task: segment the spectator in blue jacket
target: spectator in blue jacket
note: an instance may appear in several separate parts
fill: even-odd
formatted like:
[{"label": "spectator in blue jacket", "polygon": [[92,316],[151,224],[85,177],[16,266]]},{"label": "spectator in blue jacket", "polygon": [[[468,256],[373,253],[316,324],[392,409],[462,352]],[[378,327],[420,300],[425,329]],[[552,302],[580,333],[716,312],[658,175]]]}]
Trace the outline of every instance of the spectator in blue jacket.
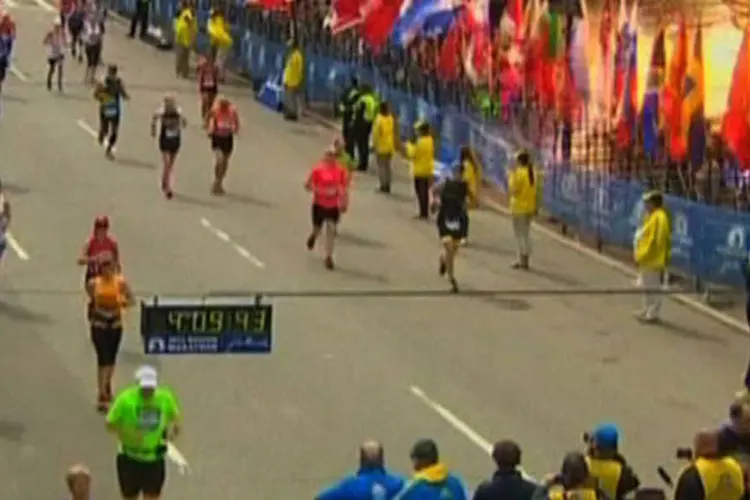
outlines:
[{"label": "spectator in blue jacket", "polygon": [[467,500],[466,490],[462,481],[448,471],[444,464],[440,462],[437,444],[432,439],[424,439],[417,442],[412,449],[411,456],[415,473],[412,479],[398,496],[398,500]]},{"label": "spectator in blue jacket", "polygon": [[359,470],[353,475],[344,479],[337,484],[325,490],[316,496],[316,500],[391,500],[404,488],[404,479],[388,472],[385,467],[383,447],[375,441],[369,441],[362,444],[359,451],[360,461]]}]

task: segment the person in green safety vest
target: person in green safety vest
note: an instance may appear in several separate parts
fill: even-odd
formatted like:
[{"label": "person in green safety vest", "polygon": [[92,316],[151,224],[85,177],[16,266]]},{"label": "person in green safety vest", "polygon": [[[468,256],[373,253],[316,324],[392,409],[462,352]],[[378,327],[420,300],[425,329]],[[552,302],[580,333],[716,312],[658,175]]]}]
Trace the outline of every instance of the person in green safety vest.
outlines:
[{"label": "person in green safety vest", "polygon": [[338,111],[342,119],[342,133],[345,149],[349,156],[353,157],[355,153],[354,118],[354,108],[359,99],[360,95],[359,83],[357,77],[352,76],[350,86],[344,93],[339,101],[338,107]]},{"label": "person in green safety vest", "polygon": [[357,170],[364,172],[368,170],[370,138],[373,123],[377,115],[378,109],[378,99],[370,86],[366,84],[362,84],[360,88],[360,95],[355,107],[354,131],[356,148],[358,163]]}]

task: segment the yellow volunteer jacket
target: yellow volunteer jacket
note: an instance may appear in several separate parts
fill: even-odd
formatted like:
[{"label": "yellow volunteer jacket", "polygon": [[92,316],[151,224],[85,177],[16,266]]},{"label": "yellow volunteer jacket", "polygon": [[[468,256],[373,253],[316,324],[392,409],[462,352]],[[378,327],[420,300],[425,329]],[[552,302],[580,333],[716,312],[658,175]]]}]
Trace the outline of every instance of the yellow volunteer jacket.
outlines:
[{"label": "yellow volunteer jacket", "polygon": [[298,88],[302,82],[304,74],[304,59],[301,50],[297,49],[293,49],[289,55],[284,69],[283,80],[284,85],[291,88]]},{"label": "yellow volunteer jacket", "polygon": [[392,114],[386,115],[378,114],[375,119],[373,126],[372,139],[375,152],[382,155],[393,154],[395,150],[395,120]]},{"label": "yellow volunteer jacket", "polygon": [[509,170],[508,175],[508,187],[510,211],[514,215],[532,215],[536,213],[538,209],[538,203],[541,181],[536,169],[533,170],[534,174],[534,182],[532,185],[528,170],[526,167],[516,167]]},{"label": "yellow volunteer jacket", "polygon": [[589,466],[590,475],[597,480],[598,487],[606,494],[610,500],[617,500],[617,495],[623,468],[622,462],[612,459],[602,459],[587,457],[587,462]]},{"label": "yellow volunteer jacket", "polygon": [[177,44],[183,47],[190,47],[194,44],[197,33],[197,27],[195,18],[192,12],[188,9],[184,9],[175,21],[175,40]]},{"label": "yellow volunteer jacket", "polygon": [[406,148],[407,157],[410,159],[411,176],[415,177],[425,177],[432,178],[434,175],[434,154],[435,150],[433,137],[429,136],[418,137],[415,143],[407,143]]},{"label": "yellow volunteer jacket", "polygon": [[669,219],[664,208],[659,208],[647,215],[642,225],[636,232],[634,248],[634,259],[640,268],[657,271],[663,270],[668,266],[671,250],[671,231]]},{"label": "yellow volunteer jacket", "polygon": [[207,32],[209,36],[211,46],[221,49],[226,49],[232,46],[233,42],[229,26],[223,16],[220,15],[216,16],[210,16],[207,22]]},{"label": "yellow volunteer jacket", "polygon": [[[746,490],[743,468],[738,461],[731,457],[716,458],[716,459],[696,458],[692,464],[699,476],[703,487],[705,500],[739,500],[743,498]],[[690,465],[681,471],[683,472],[688,469]]]},{"label": "yellow volunteer jacket", "polygon": [[473,161],[465,160],[463,163],[463,180],[467,183],[468,191],[468,208],[476,208],[478,205],[478,195],[479,187],[481,184],[481,173],[478,165],[475,165]]}]

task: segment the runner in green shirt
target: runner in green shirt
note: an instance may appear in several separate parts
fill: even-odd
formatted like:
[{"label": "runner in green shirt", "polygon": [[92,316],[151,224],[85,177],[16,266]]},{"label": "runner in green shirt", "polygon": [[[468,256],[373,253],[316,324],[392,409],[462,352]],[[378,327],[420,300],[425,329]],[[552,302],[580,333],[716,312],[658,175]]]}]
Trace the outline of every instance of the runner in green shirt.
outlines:
[{"label": "runner in green shirt", "polygon": [[136,384],[125,389],[117,396],[109,411],[107,418],[107,429],[118,436],[119,450],[116,463],[118,479],[123,500],[136,500],[142,496],[144,500],[157,500],[160,496],[166,477],[165,457],[168,443],[178,434],[181,414],[176,397],[168,388],[158,386],[158,373],[153,367],[143,366],[136,371]]}]

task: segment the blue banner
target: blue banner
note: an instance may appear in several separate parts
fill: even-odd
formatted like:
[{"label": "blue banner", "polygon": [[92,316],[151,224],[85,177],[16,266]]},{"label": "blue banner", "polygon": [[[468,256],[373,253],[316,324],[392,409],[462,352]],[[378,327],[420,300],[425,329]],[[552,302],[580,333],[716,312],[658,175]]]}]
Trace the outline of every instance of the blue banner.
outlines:
[{"label": "blue banner", "polygon": [[[399,119],[400,133],[404,139],[412,138],[414,121],[424,120],[430,123],[440,141],[438,153],[439,175],[457,160],[461,146],[470,146],[478,156],[483,168],[483,178],[503,191],[506,187],[507,170],[514,154],[514,145],[504,139],[501,131],[478,118],[467,114],[452,106],[438,107],[432,101],[392,87],[375,70],[333,59],[308,51],[305,55],[306,73],[304,90],[309,101],[334,103],[343,92],[351,76],[356,75],[372,84],[382,98],[388,100]],[[632,248],[635,229],[643,216],[642,196],[645,188],[637,183],[615,178],[604,172],[577,170],[574,166],[543,162],[543,210],[559,220],[606,244],[628,249]],[[748,239],[750,235],[750,215],[674,197],[667,197],[666,202],[672,225],[672,268],[706,282],[740,286],[744,283],[742,269],[748,258]],[[246,15],[243,7],[235,7],[227,17],[232,24],[234,44],[229,62],[237,72],[249,75],[257,82],[274,81],[281,73],[286,52],[285,45],[271,42],[246,29]],[[152,24],[170,34],[175,10],[176,0],[153,0],[151,4]],[[208,15],[207,3],[202,2],[197,11],[201,27],[197,46],[207,47],[204,25]],[[135,0],[110,0],[114,10],[126,15],[132,14]]]}]

